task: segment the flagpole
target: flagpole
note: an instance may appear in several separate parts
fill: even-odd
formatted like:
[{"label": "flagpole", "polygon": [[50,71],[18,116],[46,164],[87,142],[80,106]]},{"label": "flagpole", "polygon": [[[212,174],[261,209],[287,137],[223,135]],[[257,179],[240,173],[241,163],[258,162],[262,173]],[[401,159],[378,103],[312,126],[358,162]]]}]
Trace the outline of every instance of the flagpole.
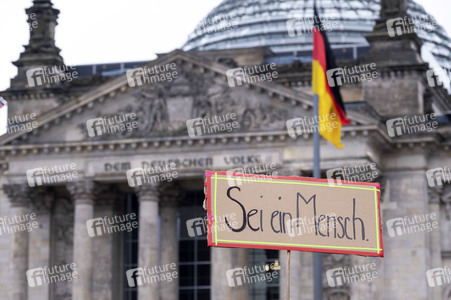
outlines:
[{"label": "flagpole", "polygon": [[[313,166],[313,178],[321,178],[320,163],[320,143],[319,120],[319,95],[314,93],[313,98],[313,114],[316,125],[317,130],[313,130],[313,149],[314,153]],[[313,263],[314,295],[314,300],[323,300],[323,276],[322,272],[323,266],[323,253],[313,253]],[[317,0],[314,0],[314,9],[316,9]]]},{"label": "flagpole", "polygon": [[[323,260],[323,253],[313,253],[314,285],[314,300],[323,300],[323,276],[322,272]],[[315,124],[318,126],[318,130],[314,130],[313,137],[313,148],[314,152],[313,169],[313,178],[321,178],[320,165],[320,141],[319,124]],[[314,94],[314,100],[313,98],[314,105],[313,109],[314,113],[314,119],[316,123],[319,123],[319,96],[316,94]]]}]

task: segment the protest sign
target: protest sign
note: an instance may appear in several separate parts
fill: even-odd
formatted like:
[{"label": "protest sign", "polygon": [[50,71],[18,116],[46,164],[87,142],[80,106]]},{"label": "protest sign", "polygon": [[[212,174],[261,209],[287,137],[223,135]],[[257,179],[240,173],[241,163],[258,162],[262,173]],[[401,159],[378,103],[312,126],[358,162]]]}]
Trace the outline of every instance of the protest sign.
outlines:
[{"label": "protest sign", "polygon": [[[342,181],[338,184],[330,184],[330,180],[301,177],[291,177],[258,175],[227,172],[206,171],[205,188],[209,221],[208,245],[218,247],[253,248],[351,254],[383,257],[383,246],[380,213],[380,186],[376,183]],[[236,214],[234,225],[230,223],[226,217],[223,218],[229,230],[217,231],[215,220],[231,214]]]}]

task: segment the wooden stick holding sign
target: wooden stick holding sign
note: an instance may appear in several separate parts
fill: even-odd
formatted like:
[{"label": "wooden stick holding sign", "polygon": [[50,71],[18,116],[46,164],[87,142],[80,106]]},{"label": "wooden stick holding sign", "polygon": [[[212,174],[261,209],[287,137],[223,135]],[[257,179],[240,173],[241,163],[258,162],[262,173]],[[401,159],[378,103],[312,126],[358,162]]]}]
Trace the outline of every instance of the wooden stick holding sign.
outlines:
[{"label": "wooden stick holding sign", "polygon": [[287,261],[286,282],[286,288],[287,300],[290,300],[290,268],[291,254],[291,250],[287,250]]}]

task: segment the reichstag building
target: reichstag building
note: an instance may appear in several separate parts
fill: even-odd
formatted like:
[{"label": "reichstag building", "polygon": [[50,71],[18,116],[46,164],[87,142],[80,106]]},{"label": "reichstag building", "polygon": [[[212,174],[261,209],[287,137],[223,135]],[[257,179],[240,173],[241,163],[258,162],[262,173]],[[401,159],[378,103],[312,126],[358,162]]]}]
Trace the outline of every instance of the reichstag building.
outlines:
[{"label": "reichstag building", "polygon": [[[268,175],[313,177],[313,131],[307,120],[314,114],[311,88],[313,0],[225,0],[202,20],[181,48],[158,56],[155,60],[72,66],[66,65],[54,38],[59,13],[50,0],[34,0],[27,12],[31,38],[14,63],[18,70],[8,89],[0,93],[8,105],[8,133],[0,137],[0,299],[19,300],[130,300],[134,299],[191,300],[261,300],[286,299],[286,251],[207,247],[204,202],[204,176],[206,170],[224,171],[232,169]],[[323,275],[324,299],[451,299],[451,194],[451,103],[449,77],[451,66],[451,41],[445,30],[414,0],[318,0],[318,9],[342,74],[334,83],[340,86],[350,124],[342,128],[342,150],[321,139],[321,175],[326,179],[331,173],[344,179],[356,172],[371,172],[361,178],[380,183],[384,258],[324,254]],[[313,252],[291,252],[291,299],[313,300]],[[375,278],[350,281],[348,276],[330,283],[327,270],[340,268],[360,273],[359,265],[376,272]],[[242,280],[231,281],[228,271],[246,266],[253,272],[263,274],[277,272],[278,276],[243,284]],[[347,72],[355,66],[366,66],[364,77]],[[289,127],[286,121],[304,119],[303,127]]]}]

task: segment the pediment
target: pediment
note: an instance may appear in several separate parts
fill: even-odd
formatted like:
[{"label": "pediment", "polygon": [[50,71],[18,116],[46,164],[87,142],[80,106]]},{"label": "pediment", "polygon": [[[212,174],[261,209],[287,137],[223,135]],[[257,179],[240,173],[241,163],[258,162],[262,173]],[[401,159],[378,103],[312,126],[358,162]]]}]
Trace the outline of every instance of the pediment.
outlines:
[{"label": "pediment", "polygon": [[[239,127],[231,128],[233,132],[271,131],[284,130],[287,119],[311,114],[311,96],[275,83],[264,81],[230,87],[227,78],[228,67],[208,60],[195,54],[176,50],[149,63],[144,67],[166,66],[171,63],[176,66],[176,79],[151,83],[130,83],[130,78],[125,74],[102,85],[72,101],[45,113],[37,118],[38,127],[29,133],[25,132],[4,136],[0,140],[0,144],[32,144],[99,141],[158,137],[188,136],[187,121],[196,118],[226,118],[234,115]],[[88,129],[98,129],[99,119],[115,127],[111,131],[101,130],[94,135]],[[226,131],[214,132],[219,134],[230,132],[227,127]]]}]

